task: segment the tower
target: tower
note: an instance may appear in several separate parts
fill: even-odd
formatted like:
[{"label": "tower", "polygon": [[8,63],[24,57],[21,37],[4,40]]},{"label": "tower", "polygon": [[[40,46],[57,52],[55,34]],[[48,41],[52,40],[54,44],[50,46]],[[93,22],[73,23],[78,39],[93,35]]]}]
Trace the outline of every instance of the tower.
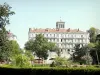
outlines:
[{"label": "tower", "polygon": [[56,29],[61,29],[65,28],[65,22],[62,21],[60,16],[60,21],[56,22]]}]

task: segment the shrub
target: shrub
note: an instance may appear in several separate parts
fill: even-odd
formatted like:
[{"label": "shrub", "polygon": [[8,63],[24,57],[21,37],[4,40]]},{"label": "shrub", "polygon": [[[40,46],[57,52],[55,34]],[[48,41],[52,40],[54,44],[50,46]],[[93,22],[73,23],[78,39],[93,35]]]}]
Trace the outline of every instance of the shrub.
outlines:
[{"label": "shrub", "polygon": [[54,61],[56,63],[52,63],[56,65],[54,66],[58,66],[65,65],[67,64],[67,59],[62,57],[56,57]]},{"label": "shrub", "polygon": [[20,67],[31,67],[31,63],[30,65],[29,58],[27,56],[20,54],[18,55],[16,55],[12,61],[12,63],[10,64]]},{"label": "shrub", "polygon": [[[24,68],[16,68],[18,69],[14,68],[15,69],[11,68],[0,68],[0,73],[2,74],[3,72],[3,75],[9,75],[7,74],[12,75],[21,75],[25,73],[27,75],[40,75],[41,74],[46,75],[44,74],[51,75],[78,75],[76,74],[81,75],[79,74],[86,75],[90,75],[93,74],[91,75],[96,74],[100,74],[100,69],[96,68],[92,69],[94,68],[89,69],[85,68],[34,68],[30,69],[26,68],[28,69]],[[14,72],[14,73],[13,74],[13,72]]]}]

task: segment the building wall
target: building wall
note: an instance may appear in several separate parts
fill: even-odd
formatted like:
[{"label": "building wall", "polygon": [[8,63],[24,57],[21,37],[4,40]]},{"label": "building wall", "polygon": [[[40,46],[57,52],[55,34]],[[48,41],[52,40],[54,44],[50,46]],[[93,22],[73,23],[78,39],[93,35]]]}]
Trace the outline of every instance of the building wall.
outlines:
[{"label": "building wall", "polygon": [[[74,46],[76,46],[74,45],[78,43],[82,45],[80,46],[85,45],[89,43],[89,33],[86,33],[82,32],[84,33],[80,32],[71,33],[71,32],[66,33],[62,33],[60,32],[56,33],[52,32],[53,33],[48,32],[50,33],[46,32],[44,33],[40,33],[34,32],[36,33],[32,32],[34,33],[30,32],[32,33],[29,32],[29,39],[31,39],[35,40],[36,35],[39,34],[43,34],[46,39],[47,37],[48,41],[53,42],[55,42],[58,47],[60,48],[61,52],[61,56],[64,57],[69,58],[69,55],[67,50],[69,49],[73,49]],[[52,53],[49,52],[49,56],[47,60],[50,60],[48,59],[54,57],[54,54],[56,57],[56,54]]]}]

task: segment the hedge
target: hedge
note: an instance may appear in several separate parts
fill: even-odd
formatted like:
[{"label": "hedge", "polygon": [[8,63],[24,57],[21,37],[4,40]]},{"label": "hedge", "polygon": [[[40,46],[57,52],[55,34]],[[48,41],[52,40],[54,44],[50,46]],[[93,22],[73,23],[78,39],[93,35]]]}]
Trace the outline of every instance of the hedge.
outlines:
[{"label": "hedge", "polygon": [[38,68],[40,67],[36,68],[10,68],[0,67],[0,75],[73,75],[71,74],[76,75],[78,74],[83,75],[87,75],[100,74],[100,68]]}]

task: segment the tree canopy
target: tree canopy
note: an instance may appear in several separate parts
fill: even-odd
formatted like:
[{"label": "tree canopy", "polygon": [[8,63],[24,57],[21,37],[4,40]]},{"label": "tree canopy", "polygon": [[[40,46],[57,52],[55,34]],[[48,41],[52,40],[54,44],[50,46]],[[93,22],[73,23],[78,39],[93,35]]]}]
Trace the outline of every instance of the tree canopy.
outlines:
[{"label": "tree canopy", "polygon": [[25,48],[26,50],[30,50],[35,53],[36,56],[40,58],[38,59],[42,58],[43,59],[47,59],[48,55],[48,50],[52,51],[53,50],[54,50],[55,43],[49,42],[48,41],[42,34],[38,34],[37,36],[36,34],[35,40],[32,40],[32,39],[27,42],[26,41]]},{"label": "tree canopy", "polygon": [[14,13],[15,12],[11,11],[11,7],[6,3],[5,2],[2,6],[0,3],[0,59],[1,61],[5,60],[9,60],[10,55],[11,53],[11,49],[8,38],[7,37],[7,32],[5,26],[9,24],[10,23],[9,20],[10,15],[13,15]]}]

